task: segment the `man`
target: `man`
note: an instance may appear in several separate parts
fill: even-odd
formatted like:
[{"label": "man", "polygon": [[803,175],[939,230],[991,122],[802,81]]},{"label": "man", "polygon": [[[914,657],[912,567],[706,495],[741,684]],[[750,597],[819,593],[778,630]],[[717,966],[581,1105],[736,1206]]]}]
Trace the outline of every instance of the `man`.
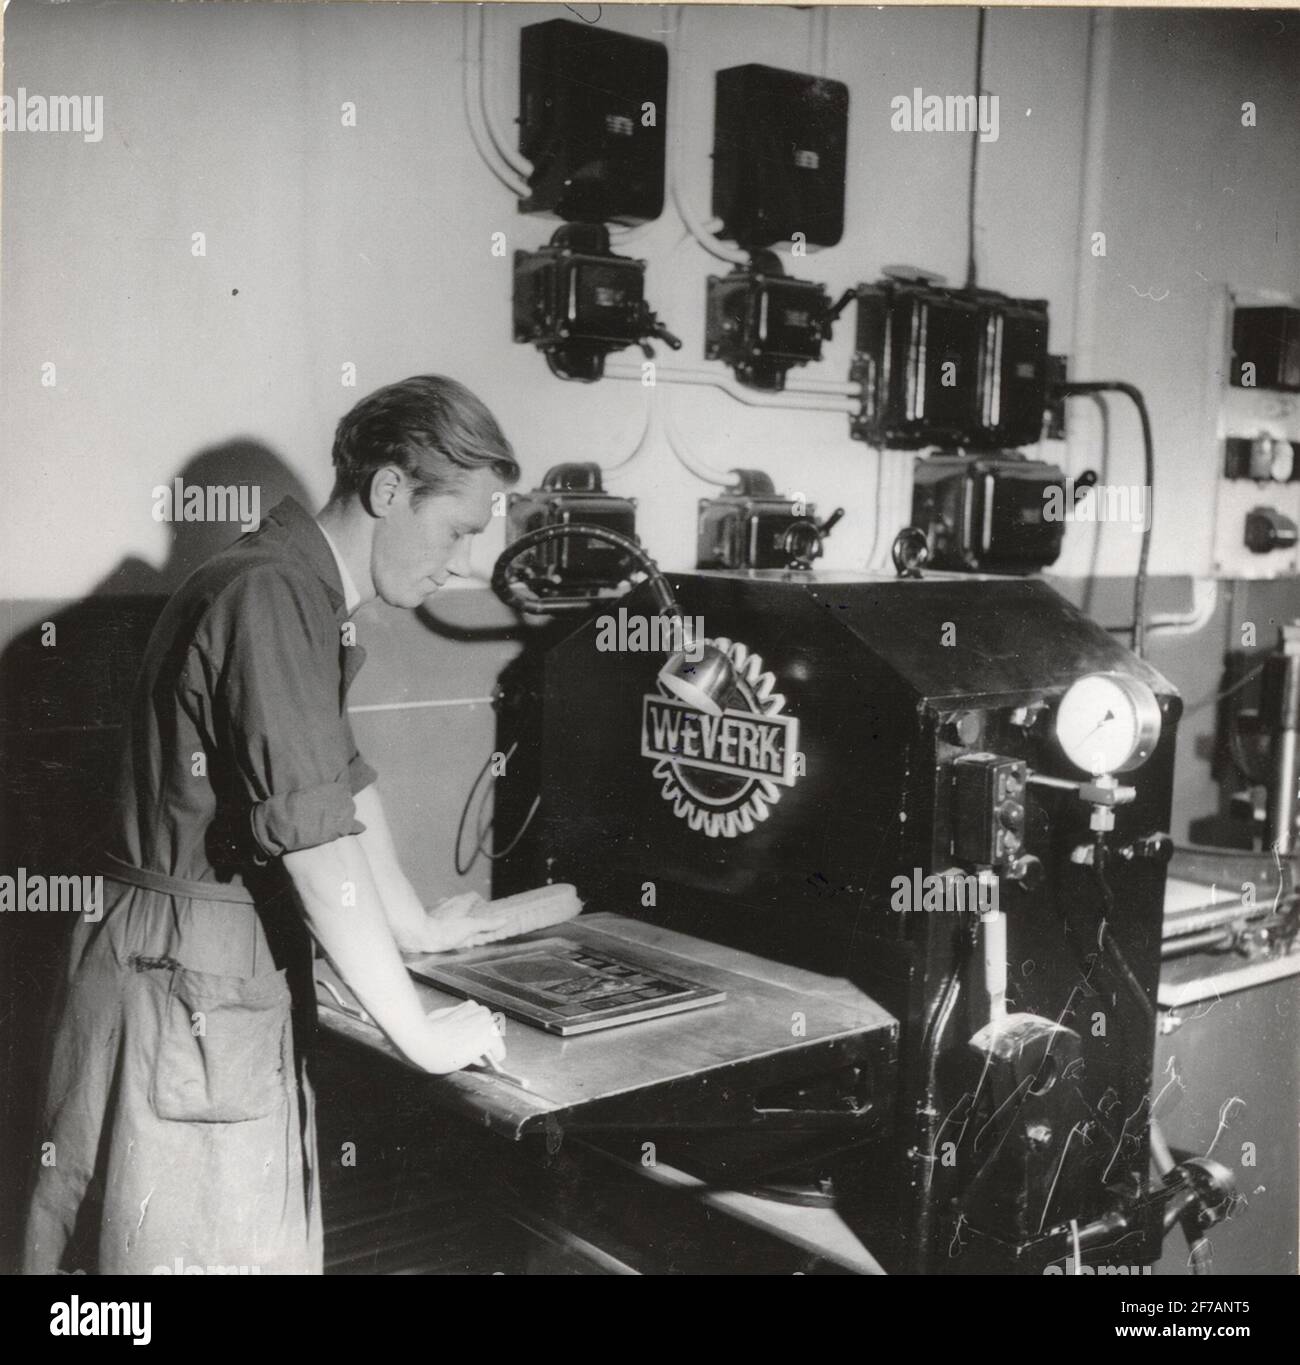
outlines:
[{"label": "man", "polygon": [[313,937],[374,1020],[412,1064],[439,1074],[505,1055],[488,1010],[471,1002],[426,1017],[399,954],[464,947],[497,922],[467,917],[474,897],[454,897],[427,913],[399,865],[373,772],[357,752],[346,710],[346,689],[364,659],[347,618],[367,599],[415,609],[451,576],[468,573],[470,541],[489,522],[493,494],[520,475],[511,448],[483,403],[451,379],[422,375],[380,390],[358,403],[338,425],[333,450],[336,479],[330,502],[314,521],[292,498],[279,503],[260,528],[199,568],[169,601],[153,633],[125,727],[125,755],[105,865],[104,917],[77,925],[55,1041],[39,1173],[28,1221],[24,1263],[31,1272],[86,1268],[116,1274],[223,1264],[260,1272],[320,1273],[322,1242],[312,1094],[300,1057],[314,1022]]}]

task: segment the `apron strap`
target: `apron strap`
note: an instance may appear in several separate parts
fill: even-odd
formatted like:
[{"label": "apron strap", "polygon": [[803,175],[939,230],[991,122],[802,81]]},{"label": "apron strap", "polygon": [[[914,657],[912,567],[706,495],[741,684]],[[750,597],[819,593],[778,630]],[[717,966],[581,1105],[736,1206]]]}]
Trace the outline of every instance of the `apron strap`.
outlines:
[{"label": "apron strap", "polygon": [[121,883],[171,896],[225,903],[254,905],[254,899],[250,892],[240,884],[188,880],[140,868],[104,853],[103,857],[103,875]]}]

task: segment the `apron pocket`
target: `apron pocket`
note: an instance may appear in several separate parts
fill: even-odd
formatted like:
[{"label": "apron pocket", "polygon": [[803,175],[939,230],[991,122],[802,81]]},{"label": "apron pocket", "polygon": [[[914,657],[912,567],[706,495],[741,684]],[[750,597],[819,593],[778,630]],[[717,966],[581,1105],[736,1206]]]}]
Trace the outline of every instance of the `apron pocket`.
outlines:
[{"label": "apron pocket", "polygon": [[178,965],[173,968],[162,1017],[151,1088],[151,1103],[159,1118],[192,1122],[231,1123],[266,1117],[287,1101],[291,1076],[290,993],[284,972],[247,980],[192,971]]}]

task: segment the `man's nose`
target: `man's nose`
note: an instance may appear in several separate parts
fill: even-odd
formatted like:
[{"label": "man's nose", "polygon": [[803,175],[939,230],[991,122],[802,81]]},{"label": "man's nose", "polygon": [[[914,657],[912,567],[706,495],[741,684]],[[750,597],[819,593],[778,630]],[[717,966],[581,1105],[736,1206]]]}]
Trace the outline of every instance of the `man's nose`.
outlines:
[{"label": "man's nose", "polygon": [[448,564],[448,572],[459,577],[468,577],[471,572],[470,560],[471,548],[471,542],[466,538],[459,542]]}]

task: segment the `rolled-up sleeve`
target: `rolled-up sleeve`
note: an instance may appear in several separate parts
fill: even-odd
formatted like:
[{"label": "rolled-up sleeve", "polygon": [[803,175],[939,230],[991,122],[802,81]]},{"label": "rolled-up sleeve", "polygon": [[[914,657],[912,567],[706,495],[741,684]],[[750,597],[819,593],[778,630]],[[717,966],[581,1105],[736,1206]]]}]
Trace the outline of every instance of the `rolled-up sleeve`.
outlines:
[{"label": "rolled-up sleeve", "polygon": [[318,584],[273,564],[254,568],[227,587],[210,611],[195,644],[210,693],[225,800],[238,804],[237,818],[262,856],[275,857],[365,831],[357,817],[352,797],[376,777],[358,751],[343,707],[338,622]]}]

